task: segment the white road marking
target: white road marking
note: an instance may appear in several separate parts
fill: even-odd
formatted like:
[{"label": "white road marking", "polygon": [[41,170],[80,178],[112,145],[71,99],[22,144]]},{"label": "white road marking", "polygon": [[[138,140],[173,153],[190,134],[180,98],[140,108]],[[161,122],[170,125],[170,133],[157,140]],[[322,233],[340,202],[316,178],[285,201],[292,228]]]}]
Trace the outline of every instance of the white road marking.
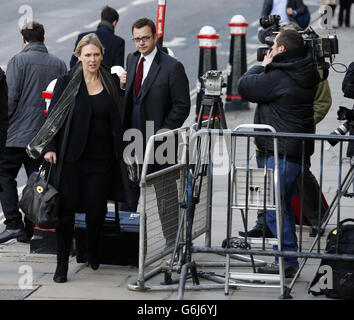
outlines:
[{"label": "white road marking", "polygon": [[79,35],[80,33],[79,31],[75,31],[62,37],[56,40],[57,43],[61,43],[71,38],[73,38]]},{"label": "white road marking", "polygon": [[166,47],[170,47],[183,46],[185,43],[186,38],[184,37],[176,37],[171,40],[169,41],[164,41],[163,45]]},{"label": "white road marking", "polygon": [[141,4],[145,4],[150,2],[154,2],[156,0],[135,0],[132,4],[132,6],[140,5]]}]

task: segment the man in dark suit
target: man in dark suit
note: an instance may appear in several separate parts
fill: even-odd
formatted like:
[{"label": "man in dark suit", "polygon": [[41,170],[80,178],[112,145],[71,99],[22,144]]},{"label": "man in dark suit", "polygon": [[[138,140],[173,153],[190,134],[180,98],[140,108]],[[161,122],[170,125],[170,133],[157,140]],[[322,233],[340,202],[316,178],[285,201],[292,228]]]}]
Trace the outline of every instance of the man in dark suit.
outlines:
[{"label": "man in dark suit", "polygon": [[[190,113],[190,106],[189,83],[183,66],[179,61],[160,50],[156,45],[158,39],[154,22],[146,18],[142,18],[133,23],[132,32],[137,51],[128,55],[127,60],[127,71],[120,76],[121,88],[125,88],[126,111],[124,118],[124,125],[125,129],[133,128],[141,131],[144,143],[141,149],[145,152],[145,142],[149,140],[149,135],[155,134],[162,129],[172,130],[181,127]],[[162,225],[162,229],[168,245],[172,244],[175,239],[178,220],[178,195],[176,181],[169,183],[171,189],[167,190],[168,186],[155,186],[158,209]],[[167,165],[153,165],[154,171],[159,170]],[[171,214],[172,210],[175,215],[167,219],[166,214]],[[169,225],[173,228],[173,232],[167,230]],[[136,185],[137,196],[139,193],[139,186]],[[169,212],[165,212],[164,208],[168,208]],[[149,128],[152,123],[155,128]],[[128,209],[135,211],[136,207]]]},{"label": "man in dark suit", "polygon": [[[80,34],[75,44],[75,48],[83,36],[92,32],[96,34],[99,38],[104,48],[104,55],[102,63],[107,67],[110,68],[113,66],[124,66],[125,43],[124,39],[114,34],[115,29],[119,20],[119,15],[117,11],[109,6],[105,6],[101,12],[101,21],[98,26],[96,31],[91,31]],[[77,60],[76,56],[73,55],[70,62],[70,69],[76,64]]]}]

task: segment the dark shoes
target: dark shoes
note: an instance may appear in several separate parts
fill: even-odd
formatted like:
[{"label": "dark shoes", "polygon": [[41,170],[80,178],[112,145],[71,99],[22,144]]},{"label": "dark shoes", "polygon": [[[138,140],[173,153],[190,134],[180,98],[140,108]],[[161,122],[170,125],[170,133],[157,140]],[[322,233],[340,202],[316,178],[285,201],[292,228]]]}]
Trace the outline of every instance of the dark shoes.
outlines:
[{"label": "dark shoes", "polygon": [[89,263],[90,266],[92,270],[97,270],[99,268],[100,264],[98,263]]},{"label": "dark shoes", "polygon": [[30,243],[30,241],[33,236],[33,231],[31,232],[25,230],[23,234],[22,235],[17,237],[17,241],[23,243]]},{"label": "dark shoes", "polygon": [[23,229],[6,229],[1,233],[0,234],[0,243],[3,243],[21,236],[25,233]]},{"label": "dark shoes", "polygon": [[[267,265],[263,267],[259,267],[257,270],[258,273],[271,274],[279,274],[279,265],[274,263],[270,263],[272,264],[267,264]],[[293,278],[298,270],[299,268],[299,266],[287,265],[284,264],[284,270],[285,278]]]},{"label": "dark shoes", "polygon": [[[318,232],[318,226],[312,226],[309,234],[310,237],[316,237]],[[320,236],[323,236],[325,230],[323,229],[321,229]]]},{"label": "dark shoes", "polygon": [[[259,238],[263,237],[263,225],[257,223],[255,227],[247,232],[247,237],[255,238]],[[267,238],[274,238],[274,236],[268,227],[266,225],[265,236]],[[239,234],[240,236],[245,237],[246,235],[246,233],[242,231],[240,231]]]}]

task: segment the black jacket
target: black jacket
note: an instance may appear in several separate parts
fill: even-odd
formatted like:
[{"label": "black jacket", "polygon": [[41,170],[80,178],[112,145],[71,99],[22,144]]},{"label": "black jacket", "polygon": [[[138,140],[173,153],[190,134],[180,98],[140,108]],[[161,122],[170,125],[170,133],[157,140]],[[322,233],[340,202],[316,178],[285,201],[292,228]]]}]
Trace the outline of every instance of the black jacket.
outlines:
[{"label": "black jacket", "polygon": [[6,77],[2,69],[0,67],[0,153],[4,150],[6,143],[7,132],[8,126],[8,92],[6,80]]},{"label": "black jacket", "polygon": [[[95,33],[100,40],[104,48],[104,54],[102,63],[108,68],[110,68],[113,66],[124,66],[125,44],[125,40],[122,38],[114,34],[114,29],[110,28],[105,25],[99,25],[96,31],[85,32],[80,34],[77,39],[75,45],[75,49],[81,38],[90,33]],[[70,63],[70,69],[74,66],[78,60],[73,54]]]},{"label": "black jacket", "polygon": [[[54,138],[45,149],[43,153],[53,151],[57,153],[57,163],[51,183],[58,189],[60,185],[63,161],[69,159],[73,161],[77,160],[80,156],[83,149],[81,143],[87,140],[81,136],[87,134],[90,123],[91,115],[91,108],[87,107],[90,102],[84,79],[83,78],[79,91],[64,123]],[[111,180],[112,184],[110,188],[111,193],[109,200],[127,202],[131,204],[137,202],[131,189],[131,183],[128,177],[125,165],[124,165],[122,156],[124,147],[123,142],[123,129],[118,107],[111,111],[110,117],[112,126],[112,133],[114,140],[114,154],[115,158],[114,173]],[[51,111],[51,106],[54,106],[71,79],[76,68],[74,68],[64,75],[58,78],[56,85],[54,89],[49,112]],[[79,123],[72,122],[73,109],[77,107],[81,110],[87,110],[87,112],[83,113]],[[118,89],[119,85],[118,77],[113,77]],[[81,108],[83,104],[87,108]],[[66,154],[70,151],[70,155]]]},{"label": "black jacket", "polygon": [[[304,57],[296,50],[292,50],[275,56],[272,62],[265,67],[261,66],[256,66],[252,68],[242,76],[239,82],[238,89],[241,96],[247,100],[258,104],[255,112],[254,123],[271,125],[278,132],[303,133],[314,133],[313,107],[313,103],[319,78],[317,70],[313,64],[311,56]],[[278,139],[278,149],[280,154],[287,153],[287,156],[295,161],[301,160],[301,142],[297,139]],[[273,152],[273,140],[262,137],[256,137],[256,143],[258,148],[263,151],[268,150]],[[308,144],[306,148],[306,155],[309,156],[313,153],[313,144]]]},{"label": "black jacket", "polygon": [[[302,14],[306,11],[306,7],[303,2],[303,0],[288,0],[287,3],[287,8],[291,8],[294,10],[296,10],[297,15],[301,15]],[[265,15],[270,15],[271,11],[273,7],[273,0],[265,0],[263,4],[261,15],[261,17]],[[292,19],[293,21],[293,17],[289,17],[291,21]]]},{"label": "black jacket", "polygon": [[[144,148],[143,152],[145,152],[145,143],[151,135],[155,134],[161,129],[173,130],[181,127],[189,115],[190,111],[190,104],[189,83],[183,66],[181,62],[158,49],[147,76],[142,85],[139,95],[141,103],[140,110],[143,138]],[[137,51],[128,55],[127,60],[127,80],[125,92],[126,111],[124,119],[125,130],[130,128],[133,105],[134,84],[137,64],[141,54]],[[146,121],[153,122],[154,130],[146,130]],[[163,167],[155,165],[154,170],[158,170]],[[155,147],[159,144],[155,143]]]}]

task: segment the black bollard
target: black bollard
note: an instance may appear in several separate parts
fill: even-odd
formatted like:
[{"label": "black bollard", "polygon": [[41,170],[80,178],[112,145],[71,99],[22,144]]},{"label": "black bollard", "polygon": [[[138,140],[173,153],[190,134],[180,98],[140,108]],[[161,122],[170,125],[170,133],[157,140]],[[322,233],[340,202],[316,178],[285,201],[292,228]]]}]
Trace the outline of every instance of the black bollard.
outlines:
[{"label": "black bollard", "polygon": [[[200,31],[197,37],[199,40],[200,56],[199,61],[199,65],[197,85],[196,111],[196,121],[198,120],[202,97],[203,95],[201,91],[201,78],[207,71],[212,70],[217,70],[217,57],[216,52],[217,44],[217,40],[219,36],[214,28],[210,26],[204,26]],[[204,114],[202,119],[208,119],[209,114]]]},{"label": "black bollard", "polygon": [[245,19],[242,15],[234,15],[229,23],[230,29],[230,34],[231,38],[230,47],[230,52],[228,70],[228,74],[227,87],[225,109],[226,111],[245,110],[249,109],[249,105],[247,101],[243,100],[241,96],[239,95],[237,85],[240,78],[247,70],[246,41],[246,29],[248,25]]}]

